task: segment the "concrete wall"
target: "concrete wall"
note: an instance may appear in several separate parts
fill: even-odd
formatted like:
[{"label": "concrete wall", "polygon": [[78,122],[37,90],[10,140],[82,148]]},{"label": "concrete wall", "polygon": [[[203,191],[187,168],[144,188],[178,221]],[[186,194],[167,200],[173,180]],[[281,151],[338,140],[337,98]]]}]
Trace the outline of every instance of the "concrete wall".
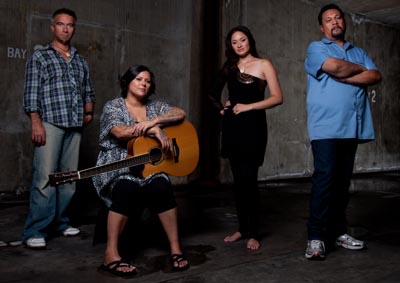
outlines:
[{"label": "concrete wall", "polygon": [[[50,22],[52,11],[64,6],[74,10],[78,18],[76,33],[73,39],[73,44],[89,63],[96,93],[95,121],[85,129],[81,151],[80,169],[94,166],[98,151],[99,117],[105,102],[119,95],[118,75],[124,73],[132,64],[144,64],[152,69],[156,77],[158,95],[173,104],[183,108],[188,112],[188,119],[198,124],[199,117],[195,108],[200,97],[196,85],[200,85],[200,79],[196,74],[198,66],[200,48],[197,48],[198,30],[201,13],[201,7],[193,1],[164,0],[160,1],[107,1],[103,0],[83,1],[79,0],[71,1],[8,0],[0,2],[0,55],[1,73],[0,88],[4,90],[0,109],[3,116],[0,122],[0,135],[3,146],[0,155],[0,191],[9,191],[29,188],[31,178],[32,145],[30,139],[30,123],[22,108],[22,103],[25,67],[26,61],[33,52],[35,45],[44,45],[51,41]],[[176,182],[187,182],[188,178],[179,178]]]},{"label": "concrete wall", "polygon": [[[156,75],[159,96],[185,109],[189,118],[197,127],[201,144],[201,160],[199,168],[191,177],[173,180],[184,183],[197,179],[217,178],[223,182],[230,182],[229,165],[216,154],[218,132],[209,130],[214,120],[206,119],[208,112],[204,98],[208,83],[212,80],[212,76],[223,61],[223,37],[231,27],[240,24],[248,25],[255,37],[260,55],[271,59],[277,70],[286,100],[282,106],[267,111],[269,123],[269,142],[264,165],[260,171],[259,180],[303,176],[309,176],[312,170],[312,161],[306,129],[305,96],[306,79],[303,65],[307,44],[320,38],[316,17],[320,7],[310,1],[272,0],[189,1],[171,0],[148,1],[134,0],[75,0],[69,1],[31,0],[2,0],[0,4],[0,87],[3,91],[3,98],[0,104],[0,137],[2,144],[0,155],[0,191],[11,191],[29,188],[31,173],[32,147],[30,139],[30,123],[22,109],[22,100],[25,64],[35,46],[47,44],[51,39],[49,24],[52,12],[57,8],[65,6],[76,11],[78,17],[77,30],[73,42],[89,63],[96,93],[95,121],[85,129],[81,153],[80,168],[86,168],[94,165],[98,151],[97,143],[100,113],[105,102],[119,95],[117,79],[129,66],[138,63],[148,65]],[[350,41],[367,50],[382,72],[385,81],[369,90],[377,135],[376,141],[360,147],[357,157],[356,171],[360,172],[396,169],[400,168],[399,147],[399,132],[400,32],[396,29],[349,16],[347,36]],[[89,181],[80,185],[90,185]]]},{"label": "concrete wall", "polygon": [[[304,69],[304,62],[307,48],[310,41],[320,40],[321,36],[317,16],[321,6],[313,4],[312,1],[275,0],[263,1],[246,0],[238,1],[233,1],[225,0],[222,6],[222,32],[225,36],[231,28],[240,24],[248,26],[251,30],[257,42],[257,48],[261,57],[270,58],[277,70],[284,96],[284,101],[283,105],[267,111],[269,127],[269,139],[264,164],[259,173],[259,179],[264,180],[280,178],[310,176],[313,170],[311,150],[306,127],[306,75]],[[369,94],[376,133],[376,141],[360,145],[356,158],[355,172],[364,172],[399,169],[400,161],[400,137],[399,133],[400,125],[399,95],[400,91],[400,31],[393,28],[370,22],[352,15],[346,15],[347,25],[346,39],[359,47],[364,48],[373,59],[383,75],[383,81],[378,85],[369,88]],[[221,170],[229,180],[227,165],[225,161],[221,165]]]}]

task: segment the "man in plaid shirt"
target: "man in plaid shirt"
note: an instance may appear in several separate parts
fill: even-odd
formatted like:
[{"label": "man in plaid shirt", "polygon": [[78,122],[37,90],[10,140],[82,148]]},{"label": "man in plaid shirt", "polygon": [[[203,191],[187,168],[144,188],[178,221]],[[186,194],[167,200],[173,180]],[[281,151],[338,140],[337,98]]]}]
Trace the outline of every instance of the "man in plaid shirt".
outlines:
[{"label": "man in plaid shirt", "polygon": [[24,93],[24,109],[31,121],[32,133],[31,137],[34,145],[33,176],[30,192],[30,208],[26,221],[22,238],[23,242],[30,248],[46,248],[46,239],[52,231],[65,236],[74,236],[80,233],[79,229],[70,226],[66,211],[75,192],[75,184],[65,184],[54,187],[49,185],[48,174],[58,171],[77,170],[82,129],[93,120],[94,93],[87,63],[70,43],[75,31],[76,16],[74,11],[64,8],[53,12],[51,27],[53,38],[50,44],[35,51],[27,63]]}]

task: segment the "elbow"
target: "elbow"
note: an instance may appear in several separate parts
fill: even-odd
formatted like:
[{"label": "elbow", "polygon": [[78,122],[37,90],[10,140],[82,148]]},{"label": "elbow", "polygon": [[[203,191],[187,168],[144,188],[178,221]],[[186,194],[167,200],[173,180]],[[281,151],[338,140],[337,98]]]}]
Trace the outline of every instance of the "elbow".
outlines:
[{"label": "elbow", "polygon": [[277,105],[282,105],[283,103],[283,96],[280,96],[277,100],[277,104],[275,105],[279,106]]},{"label": "elbow", "polygon": [[174,116],[170,122],[177,122],[179,123],[185,120],[187,116],[186,112],[182,109],[180,108],[176,108],[176,111],[174,112]]},{"label": "elbow", "polygon": [[[168,120],[173,122],[177,122],[182,120],[186,118],[186,113],[182,108],[176,107],[174,107],[167,113],[169,117]],[[157,117],[156,120],[157,121],[156,124],[160,124],[160,118]],[[162,125],[162,122],[161,123]]]},{"label": "elbow", "polygon": [[113,133],[113,135],[116,139],[121,140],[123,140],[123,135],[121,133],[117,132],[115,133]]},{"label": "elbow", "polygon": [[126,138],[126,133],[122,132],[124,131],[118,130],[112,130],[111,133],[116,139],[121,140],[125,140]]},{"label": "elbow", "polygon": [[382,76],[380,72],[378,70],[377,72],[376,79],[376,83],[378,83],[382,81]]},{"label": "elbow", "polygon": [[374,85],[380,83],[382,80],[382,76],[380,72],[376,70],[375,71],[374,69],[373,74],[371,81],[369,85]]},{"label": "elbow", "polygon": [[283,97],[281,93],[279,95],[275,95],[274,98],[275,98],[274,101],[273,106],[278,106],[282,104],[283,104]]},{"label": "elbow", "polygon": [[181,114],[180,112],[181,120],[184,120],[186,117],[187,116],[185,111],[181,109]]},{"label": "elbow", "polygon": [[127,132],[127,128],[125,131],[117,127],[113,127],[110,131],[110,134],[118,140],[126,140],[131,138],[134,136],[129,137]]}]

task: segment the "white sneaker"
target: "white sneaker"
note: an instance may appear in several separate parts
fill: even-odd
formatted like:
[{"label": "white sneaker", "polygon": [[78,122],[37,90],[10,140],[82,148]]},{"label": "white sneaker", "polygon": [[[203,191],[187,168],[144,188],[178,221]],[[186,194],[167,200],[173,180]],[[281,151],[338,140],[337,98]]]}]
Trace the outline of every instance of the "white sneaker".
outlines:
[{"label": "white sneaker", "polygon": [[307,242],[307,246],[305,254],[305,257],[310,260],[324,260],[325,258],[325,246],[323,241],[319,240],[308,240]]},{"label": "white sneaker", "polygon": [[27,247],[29,248],[36,249],[45,248],[46,246],[46,242],[44,238],[42,237],[31,237],[33,238],[29,238],[26,242]]},{"label": "white sneaker", "polygon": [[336,245],[337,247],[341,247],[352,250],[360,250],[364,248],[365,247],[365,243],[363,241],[359,240],[358,240],[347,234],[344,234],[339,237],[338,237],[336,241]]},{"label": "white sneaker", "polygon": [[79,234],[80,232],[80,230],[78,228],[70,227],[66,229],[62,232],[63,236],[75,236]]}]

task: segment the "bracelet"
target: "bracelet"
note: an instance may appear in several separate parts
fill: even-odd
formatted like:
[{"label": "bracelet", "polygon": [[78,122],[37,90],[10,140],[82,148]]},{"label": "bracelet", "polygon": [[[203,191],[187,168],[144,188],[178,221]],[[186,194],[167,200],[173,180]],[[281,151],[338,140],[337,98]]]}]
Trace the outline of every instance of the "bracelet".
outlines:
[{"label": "bracelet", "polygon": [[86,116],[93,116],[93,111],[88,111],[83,114]]}]

